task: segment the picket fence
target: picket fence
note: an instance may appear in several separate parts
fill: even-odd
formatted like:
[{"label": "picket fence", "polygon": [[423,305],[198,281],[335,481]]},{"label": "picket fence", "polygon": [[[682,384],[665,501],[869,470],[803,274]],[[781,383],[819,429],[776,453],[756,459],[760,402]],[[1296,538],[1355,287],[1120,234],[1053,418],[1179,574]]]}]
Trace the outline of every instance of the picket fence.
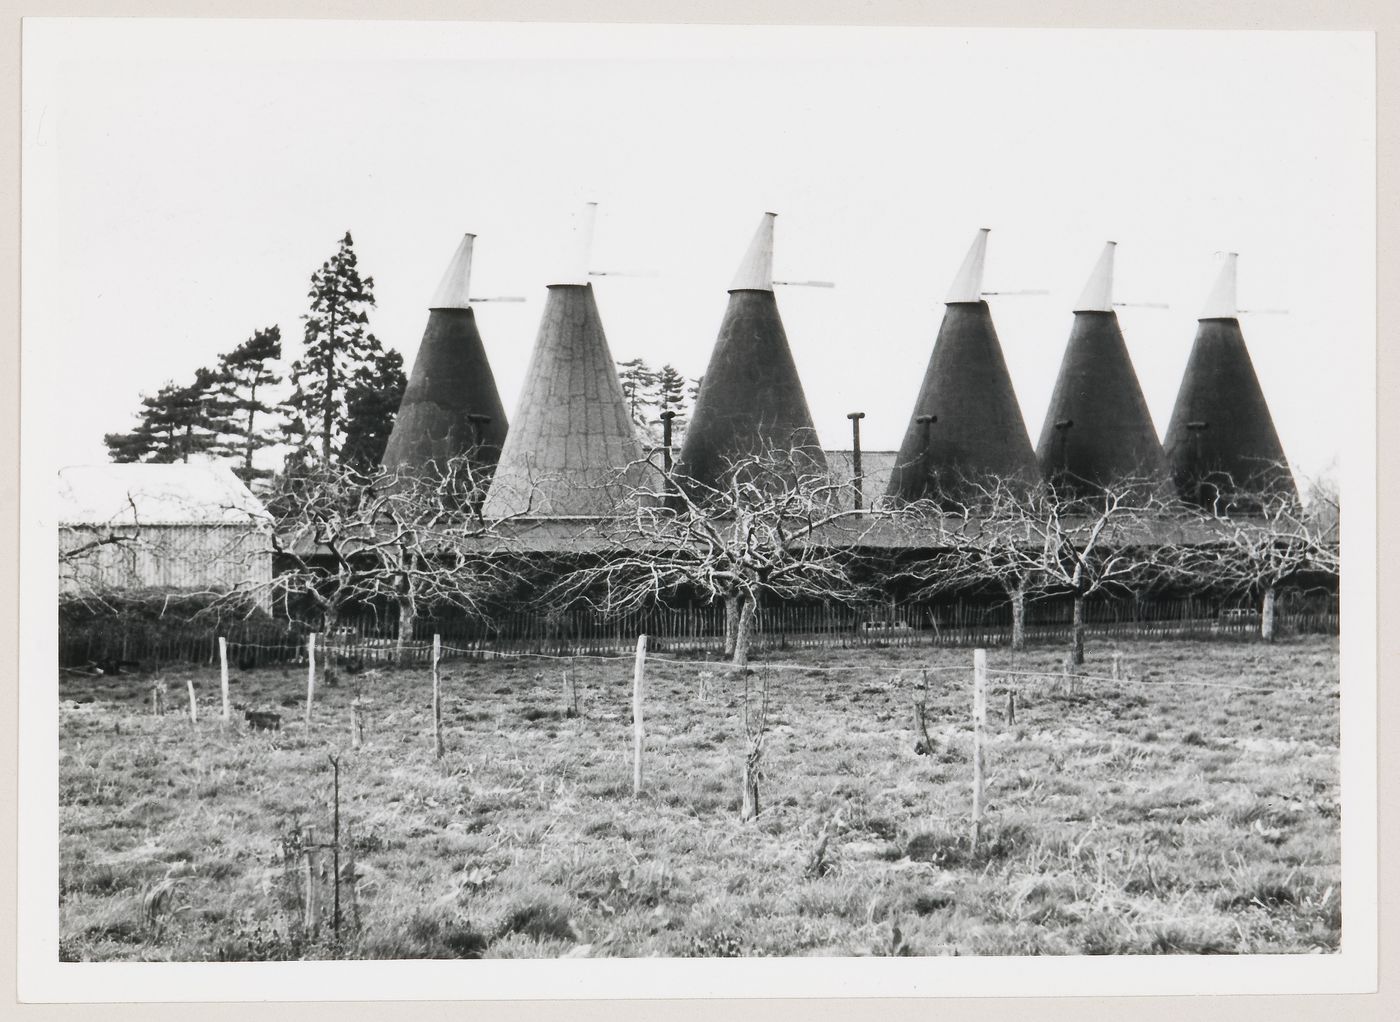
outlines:
[{"label": "picket fence", "polygon": [[[672,608],[660,607],[608,618],[583,610],[560,613],[505,612],[487,622],[422,618],[401,655],[409,662],[427,658],[426,643],[437,633],[451,650],[551,653],[565,655],[614,654],[630,650],[638,634],[647,634],[655,651],[719,652],[723,647],[724,614],[721,606],[692,605]],[[1011,642],[1010,607],[972,599],[939,604],[890,602],[872,605],[778,605],[760,609],[755,620],[754,648],[759,651],[805,648],[897,647],[931,646],[998,647]],[[114,617],[60,623],[60,666],[73,667],[116,660],[148,667],[178,663],[216,663],[219,635],[228,639],[231,659],[243,669],[303,659],[307,628],[283,621],[173,621]],[[1259,636],[1259,615],[1253,608],[1194,598],[1088,601],[1085,610],[1086,634],[1098,639],[1227,638],[1245,640]],[[397,623],[369,615],[349,620],[319,640],[340,656],[387,662],[398,654]],[[1278,634],[1339,634],[1340,622],[1335,595],[1295,600],[1279,609]],[[1031,643],[1069,641],[1072,608],[1066,599],[1028,604],[1025,632]]]}]

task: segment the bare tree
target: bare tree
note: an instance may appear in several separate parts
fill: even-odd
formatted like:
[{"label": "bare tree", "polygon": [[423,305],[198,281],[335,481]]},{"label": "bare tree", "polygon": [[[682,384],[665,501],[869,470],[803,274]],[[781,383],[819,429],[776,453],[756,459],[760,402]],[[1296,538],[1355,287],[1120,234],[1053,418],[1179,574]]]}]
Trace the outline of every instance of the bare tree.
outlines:
[{"label": "bare tree", "polygon": [[273,547],[285,565],[273,583],[281,596],[304,599],[317,611],[323,631],[334,631],[347,607],[389,600],[396,608],[398,620],[397,654],[401,658],[423,608],[453,608],[478,617],[487,616],[492,598],[510,570],[501,523],[484,521],[474,508],[481,489],[470,459],[464,456],[428,475],[361,474],[351,467],[325,467],[285,479],[270,504],[275,520]]},{"label": "bare tree", "polygon": [[1335,578],[1340,574],[1339,544],[1340,508],[1336,487],[1324,482],[1311,487],[1306,505],[1289,490],[1232,495],[1230,499],[1194,509],[1201,536],[1200,541],[1183,548],[1177,554],[1182,574],[1191,576],[1200,587],[1220,588],[1251,594],[1259,600],[1260,638],[1269,643],[1276,637],[1278,597],[1283,590],[1311,575]]},{"label": "bare tree", "polygon": [[1038,550],[1036,571],[1042,576],[1048,589],[1068,592],[1072,600],[1071,658],[1075,665],[1084,663],[1084,610],[1087,599],[1094,594],[1119,587],[1140,588],[1160,579],[1165,571],[1161,549],[1178,541],[1179,521],[1176,505],[1162,496],[1157,487],[1141,479],[1127,478],[1100,487],[1097,493],[1066,498],[1053,487],[1042,487],[1029,494],[1024,521],[1030,532],[1033,549]]},{"label": "bare tree", "polygon": [[747,664],[757,609],[762,598],[857,601],[863,590],[853,571],[859,557],[860,540],[875,518],[840,506],[840,488],[799,451],[769,451],[730,460],[723,484],[708,486],[675,476],[666,468],[657,466],[612,517],[598,527],[606,548],[601,556],[562,575],[550,594],[557,605],[583,604],[609,615],[645,608],[664,596],[687,591],[705,600],[722,603],[725,610],[725,652],[739,668]]},{"label": "bare tree", "polygon": [[475,462],[464,454],[428,474],[379,475],[365,495],[359,514],[368,527],[359,553],[367,565],[361,588],[366,598],[387,597],[396,605],[398,622],[396,658],[402,662],[405,645],[411,641],[422,608],[452,609],[479,620],[490,616],[495,598],[514,577],[502,520],[487,522],[478,513],[483,488]]},{"label": "bare tree", "polygon": [[1012,647],[1019,650],[1025,647],[1025,615],[1027,601],[1044,590],[1049,580],[1043,566],[1042,534],[1035,517],[1044,511],[1044,502],[1028,494],[1025,484],[1017,480],[989,478],[969,481],[958,491],[964,495],[962,501],[923,500],[905,505],[893,514],[903,527],[919,536],[916,546],[936,551],[931,555],[918,557],[901,566],[900,577],[913,582],[915,599],[992,585],[1007,598],[1012,612]]}]

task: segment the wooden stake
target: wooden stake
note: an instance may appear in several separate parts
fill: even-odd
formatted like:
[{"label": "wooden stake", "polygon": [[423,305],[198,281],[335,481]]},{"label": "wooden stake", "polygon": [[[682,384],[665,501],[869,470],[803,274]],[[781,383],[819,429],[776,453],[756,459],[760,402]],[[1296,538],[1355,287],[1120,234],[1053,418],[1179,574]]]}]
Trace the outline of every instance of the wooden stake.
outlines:
[{"label": "wooden stake", "polygon": [[563,671],[563,710],[565,718],[575,718],[579,716],[579,703],[576,684],[574,659],[571,658],[569,667]]},{"label": "wooden stake", "polygon": [[445,755],[445,748],[442,731],[441,698],[439,664],[441,657],[441,635],[434,633],[431,658],[432,696],[432,706],[435,748],[435,756],[440,759]]},{"label": "wooden stake", "polygon": [[221,636],[218,640],[220,663],[222,706],[222,720],[225,725],[230,721],[229,676],[226,638]]},{"label": "wooden stake", "polygon": [[1006,716],[1006,722],[1008,729],[1015,727],[1016,721],[1015,717],[1016,713],[1015,691],[1008,692]]},{"label": "wooden stake", "polygon": [[194,685],[192,679],[187,679],[187,686],[189,701],[191,724],[197,724],[197,714]]},{"label": "wooden stake", "polygon": [[644,725],[643,708],[644,676],[647,645],[647,635],[638,636],[634,667],[633,714],[634,760],[633,780],[634,796],[641,793],[643,781],[643,767]]},{"label": "wooden stake", "polygon": [[347,913],[350,925],[353,931],[358,932],[360,924],[360,919],[357,894],[358,880],[355,856],[355,848],[352,822],[346,821],[346,877]]},{"label": "wooden stake", "polygon": [[305,727],[310,728],[312,708],[314,697],[316,666],[316,633],[309,633],[307,640],[308,666],[306,703],[305,710]]},{"label": "wooden stake", "polygon": [[974,652],[973,753],[973,798],[971,844],[975,850],[980,842],[984,808],[984,729],[986,714],[986,685],[987,679],[986,650],[978,648]]},{"label": "wooden stake", "polygon": [[340,875],[340,807],[339,784],[339,756],[328,757],[333,769],[333,830],[332,853],[333,899],[333,932],[335,940],[339,943],[341,922]]},{"label": "wooden stake", "polygon": [[352,748],[357,749],[363,745],[364,739],[364,720],[363,703],[361,699],[355,698],[350,702],[351,736]]},{"label": "wooden stake", "polygon": [[1121,677],[1121,665],[1122,657],[1121,652],[1114,651],[1112,658],[1112,678],[1119,681]]},{"label": "wooden stake", "polygon": [[312,939],[318,935],[320,918],[318,874],[319,856],[315,841],[314,827],[308,826],[303,829],[303,848],[305,856],[305,893],[303,926]]}]

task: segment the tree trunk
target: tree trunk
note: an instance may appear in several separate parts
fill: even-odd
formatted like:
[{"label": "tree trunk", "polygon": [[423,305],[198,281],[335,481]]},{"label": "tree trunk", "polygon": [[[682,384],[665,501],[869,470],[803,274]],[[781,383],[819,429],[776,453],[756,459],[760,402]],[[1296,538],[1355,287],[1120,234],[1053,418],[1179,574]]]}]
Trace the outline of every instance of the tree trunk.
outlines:
[{"label": "tree trunk", "polygon": [[405,653],[406,645],[411,642],[416,621],[416,612],[412,601],[401,597],[398,602],[399,619],[398,632],[395,650],[395,663],[401,667],[405,664]]},{"label": "tree trunk", "polygon": [[1271,585],[1264,590],[1261,612],[1261,639],[1266,642],[1273,642],[1275,637],[1276,613],[1276,601],[1277,591],[1275,586]]},{"label": "tree trunk", "polygon": [[252,462],[254,447],[254,427],[257,385],[255,376],[254,380],[250,386],[248,420],[246,430],[246,437],[244,457],[245,472],[251,480]]},{"label": "tree trunk", "polygon": [[1025,649],[1025,603],[1026,595],[1024,586],[1019,586],[1011,592],[1012,616],[1012,649],[1017,651]]},{"label": "tree trunk", "polygon": [[334,305],[332,304],[329,317],[329,329],[328,356],[326,364],[326,375],[323,412],[322,451],[323,466],[329,466],[330,462],[333,415],[335,407],[334,399],[335,385],[335,354],[336,332]]},{"label": "tree trunk", "polygon": [[751,638],[756,607],[754,600],[749,597],[742,597],[737,630],[735,636],[733,655],[733,665],[742,668],[747,666],[749,649]]},{"label": "tree trunk", "polygon": [[321,656],[317,686],[323,688],[329,686],[328,673],[332,668],[332,662],[335,655],[335,634],[338,627],[339,607],[330,603],[323,609],[323,629],[318,646]]},{"label": "tree trunk", "polygon": [[1084,647],[1084,612],[1085,596],[1081,593],[1075,593],[1073,599],[1072,634],[1072,662],[1076,665],[1081,665],[1085,662]]},{"label": "tree trunk", "polygon": [[742,788],[741,813],[741,821],[747,822],[756,818],[760,811],[759,794],[759,777],[762,747],[761,738],[757,741],[751,741],[747,750],[743,766],[741,782]]},{"label": "tree trunk", "polygon": [[730,656],[734,655],[740,615],[740,596],[726,596],[724,600],[725,622],[724,645],[724,656]]}]

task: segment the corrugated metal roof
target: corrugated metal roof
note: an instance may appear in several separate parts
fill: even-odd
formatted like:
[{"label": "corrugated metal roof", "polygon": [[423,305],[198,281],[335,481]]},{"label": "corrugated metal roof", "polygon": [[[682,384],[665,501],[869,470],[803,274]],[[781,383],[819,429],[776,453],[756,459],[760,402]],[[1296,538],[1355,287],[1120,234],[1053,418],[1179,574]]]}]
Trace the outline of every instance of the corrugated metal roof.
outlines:
[{"label": "corrugated metal roof", "polygon": [[247,525],[251,517],[269,519],[266,509],[227,465],[211,462],[166,464],[131,463],[71,466],[58,470],[57,516],[58,524],[163,525]]}]

